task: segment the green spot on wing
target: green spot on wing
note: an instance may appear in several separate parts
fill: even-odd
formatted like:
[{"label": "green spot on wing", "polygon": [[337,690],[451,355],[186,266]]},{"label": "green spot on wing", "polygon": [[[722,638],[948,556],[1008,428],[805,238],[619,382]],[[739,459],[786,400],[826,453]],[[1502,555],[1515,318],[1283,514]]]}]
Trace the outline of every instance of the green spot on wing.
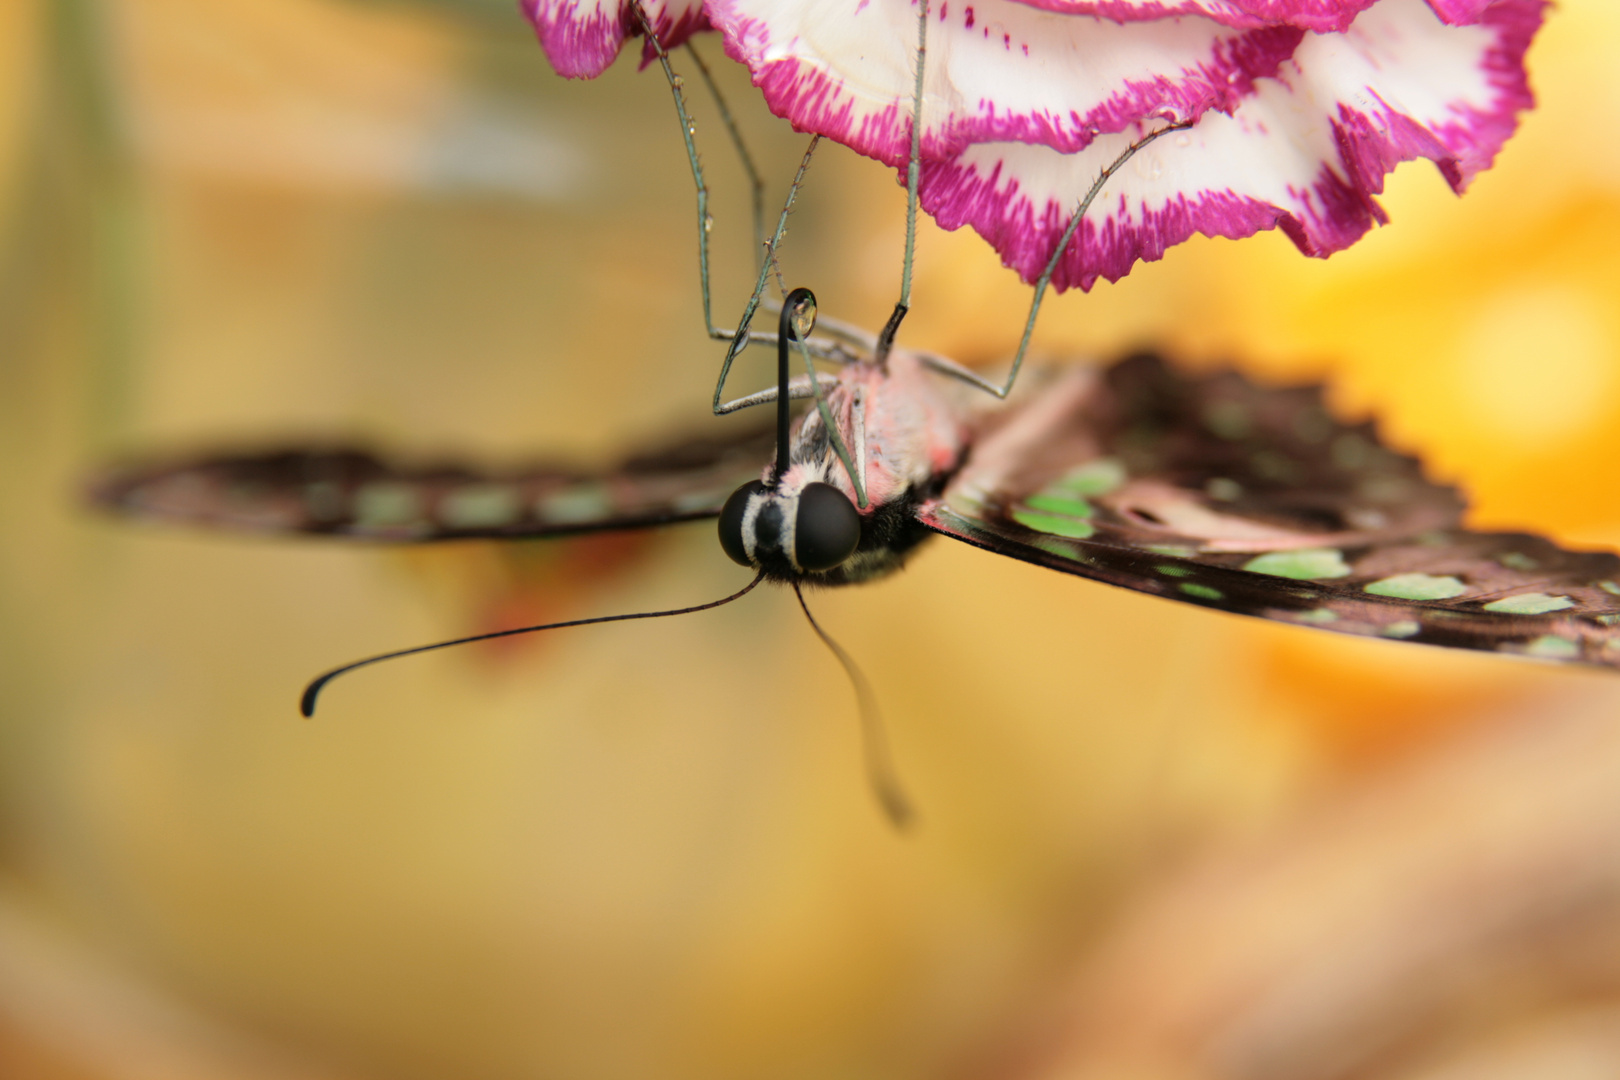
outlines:
[{"label": "green spot on wing", "polygon": [[1071,470],[1047,488],[1048,491],[1061,491],[1081,496],[1099,496],[1107,494],[1121,486],[1127,478],[1126,469],[1120,461],[1114,458],[1098,458],[1083,464]]},{"label": "green spot on wing", "polygon": [[1162,544],[1145,545],[1145,550],[1153,553],[1172,557],[1189,558],[1197,553],[1195,549],[1185,545]]},{"label": "green spot on wing", "polygon": [[1093,561],[1075,545],[1065,540],[1050,536],[1042,536],[1033,539],[1032,546],[1064,559],[1075,562],[1088,563]]},{"label": "green spot on wing", "polygon": [[1250,465],[1256,474],[1264,479],[1282,483],[1298,483],[1303,475],[1303,469],[1299,464],[1287,456],[1274,450],[1262,450],[1251,456]]},{"label": "green spot on wing", "polygon": [[1381,636],[1397,639],[1404,639],[1412,637],[1421,631],[1421,625],[1415,620],[1401,620],[1389,624],[1380,630]]},{"label": "green spot on wing", "polygon": [[1262,554],[1244,564],[1243,569],[1252,572],[1293,579],[1306,580],[1344,577],[1351,573],[1351,569],[1344,561],[1340,551],[1333,549],[1302,549]]},{"label": "green spot on wing", "polygon": [[542,520],[556,524],[582,524],[599,520],[607,516],[611,508],[611,501],[607,491],[599,485],[584,485],[543,497],[537,502],[536,510]]},{"label": "green spot on wing", "polygon": [[1219,590],[1212,587],[1196,583],[1183,582],[1178,585],[1179,590],[1187,595],[1202,599],[1219,601],[1225,598]]},{"label": "green spot on wing", "polygon": [[418,521],[422,513],[422,502],[419,489],[406,483],[384,481],[365,485],[355,495],[355,520],[361,527],[384,527],[410,524]]},{"label": "green spot on wing", "polygon": [[1497,556],[1497,561],[1502,565],[1508,568],[1523,571],[1534,571],[1539,567],[1539,563],[1533,558],[1518,552],[1507,552]]},{"label": "green spot on wing", "polygon": [[1047,513],[1030,510],[1014,510],[1011,515],[1014,521],[1034,531],[1084,540],[1094,534],[1096,528],[1089,522],[1081,519],[1058,514]]},{"label": "green spot on wing", "polygon": [[1330,456],[1335,465],[1344,471],[1355,471],[1365,466],[1372,456],[1373,447],[1359,435],[1347,433],[1335,438],[1330,447]]},{"label": "green spot on wing", "polygon": [[1230,502],[1241,498],[1243,494],[1243,488],[1238,482],[1226,477],[1216,477],[1209,480],[1205,485],[1205,493],[1213,500]]},{"label": "green spot on wing", "polygon": [[492,484],[467,487],[448,492],[439,505],[439,517],[446,524],[456,528],[487,528],[510,524],[518,518],[521,511],[521,502],[518,492],[509,486]]},{"label": "green spot on wing", "polygon": [[1579,655],[1579,646],[1575,641],[1555,635],[1542,635],[1522,647],[1525,655],[1549,659],[1576,659]]},{"label": "green spot on wing", "polygon": [[1605,580],[1597,583],[1600,588],[1614,595],[1620,595],[1620,585],[1613,581]]},{"label": "green spot on wing", "polygon": [[1171,564],[1157,565],[1154,569],[1159,573],[1167,576],[1178,577],[1185,577],[1190,576],[1193,572],[1191,568]]},{"label": "green spot on wing", "polygon": [[1299,621],[1311,624],[1322,625],[1337,622],[1340,614],[1328,608],[1317,608],[1299,613],[1295,616]]},{"label": "green spot on wing", "polygon": [[1095,512],[1093,507],[1082,498],[1060,493],[1043,492],[1029,497],[1024,501],[1026,506],[1034,510],[1080,518],[1088,518]]},{"label": "green spot on wing", "polygon": [[1467,587],[1455,576],[1437,576],[1420,573],[1408,573],[1387,577],[1366,585],[1362,588],[1369,594],[1407,600],[1442,600],[1456,597],[1467,591]]},{"label": "green spot on wing", "polygon": [[1212,401],[1203,409],[1203,419],[1208,429],[1222,439],[1233,440],[1244,438],[1250,434],[1253,428],[1253,419],[1247,407],[1241,403],[1233,401]]},{"label": "green spot on wing", "polygon": [[718,490],[692,492],[677,496],[671,504],[678,513],[689,513],[705,510],[710,510],[723,506],[730,492]]},{"label": "green spot on wing", "polygon": [[1539,615],[1567,609],[1575,606],[1574,601],[1564,596],[1554,596],[1542,593],[1528,593],[1505,598],[1485,604],[1484,609],[1492,612],[1528,615]]}]

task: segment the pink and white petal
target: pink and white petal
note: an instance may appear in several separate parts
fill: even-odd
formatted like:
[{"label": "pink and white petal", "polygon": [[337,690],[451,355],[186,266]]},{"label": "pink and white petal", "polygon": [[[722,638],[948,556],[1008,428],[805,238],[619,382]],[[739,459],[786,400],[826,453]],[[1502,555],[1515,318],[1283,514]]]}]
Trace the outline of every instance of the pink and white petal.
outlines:
[{"label": "pink and white petal", "polygon": [[[1446,27],[1421,0],[1383,0],[1343,34],[1310,36],[1276,78],[1263,80],[1233,115],[1208,112],[1193,129],[1156,140],[1119,171],[1098,198],[1053,275],[1054,287],[1089,286],[1100,276],[1117,281],[1139,260],[1152,260],[1194,234],[1236,238],[1279,226],[1306,254],[1323,256],[1345,248],[1386,218],[1374,199],[1398,162],[1427,157],[1458,192],[1493,160],[1531,100],[1521,61],[1547,7],[1543,0],[1498,0],[1478,26]],[[924,161],[920,194],[923,206],[948,230],[971,224],[1027,282],[1038,278],[1084,192],[1134,137],[1127,133],[1103,136],[1085,151],[1070,155],[1028,144],[988,143],[969,147],[951,160]]]},{"label": "pink and white petal", "polygon": [[[1203,16],[1232,27],[1293,26],[1320,32],[1343,32],[1359,14],[1378,0],[1019,0],[1031,6],[1060,14],[1096,16],[1126,22],[1194,15]],[[1478,23],[1496,0],[1427,0],[1438,16],[1451,26]]]},{"label": "pink and white petal", "polygon": [[[1099,132],[1119,131],[1147,117],[1195,117],[1212,108],[1229,109],[1252,90],[1254,78],[1273,73],[1297,46],[1304,33],[1294,28],[1237,29],[1200,17],[1123,24],[1106,19],[1053,14],[1013,0],[978,0],[970,5],[934,0],[929,31],[923,125],[924,155],[947,158],[973,142],[996,140],[1042,143],[1064,151],[1080,150]],[[891,166],[908,159],[917,9],[911,0],[708,0],[708,18],[724,36],[729,55],[747,65],[772,110],[803,130],[820,133]]]},{"label": "pink and white petal", "polygon": [[1357,15],[1377,0],[1020,0],[1031,6],[1058,13],[1096,16],[1123,22],[1150,20],[1189,15],[1203,16],[1232,27],[1293,26],[1321,32],[1335,32],[1345,30]]},{"label": "pink and white petal", "polygon": [[1453,25],[1469,25],[1482,21],[1486,13],[1499,0],[1429,0],[1430,5],[1444,22]]},{"label": "pink and white petal", "polygon": [[[535,28],[544,53],[560,75],[573,78],[595,78],[608,68],[616,58],[626,39],[642,30],[628,0],[523,0],[523,10]],[[702,0],[643,0],[642,7],[665,49],[679,45],[698,30],[707,28]]]}]

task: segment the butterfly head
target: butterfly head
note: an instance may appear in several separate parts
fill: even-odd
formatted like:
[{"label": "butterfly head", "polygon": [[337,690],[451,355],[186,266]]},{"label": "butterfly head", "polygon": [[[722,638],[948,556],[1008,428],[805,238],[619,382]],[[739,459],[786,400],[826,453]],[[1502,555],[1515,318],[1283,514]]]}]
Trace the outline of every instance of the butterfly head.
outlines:
[{"label": "butterfly head", "polygon": [[862,538],[862,520],[854,505],[813,466],[794,463],[789,426],[789,342],[803,342],[815,324],[816,299],[809,289],[798,288],[786,295],[780,315],[778,337],[777,458],[766,479],[753,481],[737,489],[726,502],[718,522],[720,544],[732,560],[778,579],[793,580],[836,569],[854,554]]},{"label": "butterfly head", "polygon": [[758,479],[742,486],[731,495],[720,515],[718,528],[721,545],[731,559],[742,565],[764,570],[772,577],[795,579],[836,569],[854,554],[863,535],[860,515],[851,501],[836,487],[811,477],[809,470],[795,469],[786,474],[774,487]]}]

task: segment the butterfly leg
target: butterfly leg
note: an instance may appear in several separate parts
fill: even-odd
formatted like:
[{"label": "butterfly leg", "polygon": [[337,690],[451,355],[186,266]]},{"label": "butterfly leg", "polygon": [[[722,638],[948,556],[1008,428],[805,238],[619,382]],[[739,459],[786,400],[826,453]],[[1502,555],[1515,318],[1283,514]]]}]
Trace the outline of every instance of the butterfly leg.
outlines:
[{"label": "butterfly leg", "polygon": [[[685,47],[714,101],[741,163],[749,179],[755,251],[759,266],[763,267],[766,261],[764,226],[764,183],[737,124],[709,68],[690,40]],[[709,282],[706,275],[702,284],[706,302],[709,292]]]},{"label": "butterfly leg", "polygon": [[[758,269],[764,269],[769,250],[765,241],[763,200],[764,183],[741,132],[709,68],[692,42],[688,41],[685,46],[705,83],[718,109],[740,161],[749,178],[752,215]],[[877,336],[856,325],[823,315],[818,317],[817,328],[821,335],[852,347],[869,356],[876,347]],[[818,343],[812,338],[809,344],[814,355],[820,358],[846,364],[860,361],[860,356],[831,346],[817,348]],[[768,300],[763,302],[768,314],[777,315],[780,311],[780,303]],[[780,282],[779,264],[773,264]],[[763,335],[759,339],[762,344],[769,343]]]},{"label": "butterfly leg", "polygon": [[695,144],[695,126],[687,109],[682,89],[683,81],[673,70],[667,52],[640,3],[632,2],[631,7],[640,23],[647,41],[654,51],[671,90],[696,191],[699,234],[699,265],[703,315],[707,332],[711,338],[722,336],[713,323],[710,290],[708,235],[711,221],[708,209],[709,192]]},{"label": "butterfly leg", "polygon": [[[773,386],[719,405],[714,408],[715,415],[724,415],[754,406],[776,402],[779,392],[777,387]],[[791,380],[789,396],[790,400],[798,400],[816,397],[816,393],[807,378],[801,376]],[[829,390],[839,382],[836,376],[824,373],[817,373],[817,387],[823,391]]]},{"label": "butterfly leg", "polygon": [[[748,344],[754,341],[776,345],[778,338],[775,334],[752,336],[749,326],[759,305],[782,239],[785,234],[788,217],[821,136],[812,136],[791,184],[779,216],[775,232],[766,246],[764,261],[760,267],[755,287],[733,333],[723,361],[712,404],[715,413],[720,415],[724,386],[734,360]],[[828,350],[811,342],[800,342],[801,346],[813,355],[826,355]]]},{"label": "butterfly leg", "polygon": [[1140,150],[1164,135],[1192,127],[1196,121],[1189,119],[1153,131],[1128,146],[1121,154],[1102,170],[1079,204],[1035,285],[1030,309],[1017,351],[1004,385],[998,386],[974,372],[941,357],[924,357],[924,361],[931,369],[967,383],[1000,399],[1005,399],[1011,392],[1025,358],[1045,292],[1059,262],[1093,201],[1116,172]]},{"label": "butterfly leg", "polygon": [[907,172],[907,211],[905,244],[902,267],[901,296],[878,338],[874,352],[875,361],[880,365],[885,361],[901,323],[909,310],[914,257],[920,176],[921,119],[926,57],[926,46],[929,0],[919,0],[918,39],[911,125],[911,142]]},{"label": "butterfly leg", "polygon": [[[757,307],[777,250],[785,233],[788,213],[810,156],[809,151],[791,189],[773,237],[761,247],[759,279],[739,330],[718,328],[713,321],[710,278],[708,238],[712,222],[708,207],[709,191],[695,143],[695,125],[686,104],[682,78],[676,74],[650,20],[639,3],[632,3],[631,8],[657,58],[671,91],[681,129],[684,146],[696,190],[699,233],[699,276],[705,327],[710,339],[732,341],[726,367],[741,349],[751,343],[774,344],[774,335],[753,336],[746,331],[747,319]],[[716,91],[723,117],[730,129],[755,189],[756,204],[760,196],[761,182],[727,109]],[[698,60],[700,71],[709,79],[707,68]],[[819,140],[811,138],[811,151]]]}]

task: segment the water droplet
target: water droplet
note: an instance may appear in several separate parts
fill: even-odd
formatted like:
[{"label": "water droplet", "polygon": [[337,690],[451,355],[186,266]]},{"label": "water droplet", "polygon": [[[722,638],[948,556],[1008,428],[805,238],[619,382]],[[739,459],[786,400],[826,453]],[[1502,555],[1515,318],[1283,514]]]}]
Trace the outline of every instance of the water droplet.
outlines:
[{"label": "water droplet", "polygon": [[817,311],[816,305],[811,301],[803,301],[794,313],[794,329],[799,340],[805,340],[813,330],[816,321]]},{"label": "water droplet", "polygon": [[707,233],[711,232],[714,225],[714,219],[712,215],[705,214],[703,221],[703,231]]},{"label": "water droplet", "polygon": [[1186,132],[1181,132],[1176,135],[1174,141],[1176,146],[1185,148],[1190,146],[1192,142],[1191,136]]},{"label": "water droplet", "polygon": [[684,81],[683,77],[677,74],[672,77],[671,81],[674,88],[679,89],[684,88]]}]

